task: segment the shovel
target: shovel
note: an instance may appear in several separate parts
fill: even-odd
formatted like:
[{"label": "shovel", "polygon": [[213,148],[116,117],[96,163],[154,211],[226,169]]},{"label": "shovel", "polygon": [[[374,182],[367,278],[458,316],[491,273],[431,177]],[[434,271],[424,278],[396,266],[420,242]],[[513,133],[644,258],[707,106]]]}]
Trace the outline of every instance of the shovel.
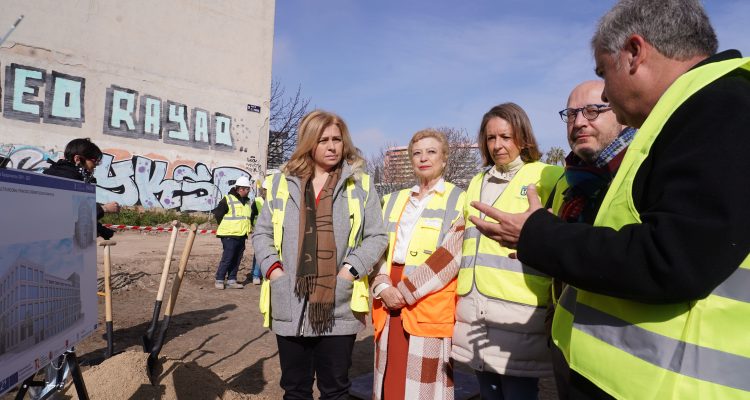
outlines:
[{"label": "shovel", "polygon": [[156,340],[153,344],[150,354],[147,361],[147,374],[154,383],[153,377],[154,367],[158,360],[158,356],[163,344],[164,340],[174,308],[180,288],[181,282],[183,278],[196,234],[197,224],[192,224],[189,229],[189,233],[180,261],[178,271],[173,284],[170,296],[168,300],[164,316],[161,322],[159,331]]},{"label": "shovel", "polygon": [[175,220],[171,222],[172,228],[172,232],[164,263],[159,286],[154,307],[153,315],[151,323],[145,334],[142,338],[143,344],[143,351],[147,353],[151,352],[153,343],[153,337],[160,314],[163,297],[169,274],[173,252],[177,237],[179,222]]},{"label": "shovel", "polygon": [[99,242],[98,245],[103,247],[104,253],[104,278],[105,300],[105,319],[107,343],[105,358],[111,357],[113,353],[113,333],[112,310],[111,276],[111,270],[110,247],[116,245],[116,242],[107,240]]}]

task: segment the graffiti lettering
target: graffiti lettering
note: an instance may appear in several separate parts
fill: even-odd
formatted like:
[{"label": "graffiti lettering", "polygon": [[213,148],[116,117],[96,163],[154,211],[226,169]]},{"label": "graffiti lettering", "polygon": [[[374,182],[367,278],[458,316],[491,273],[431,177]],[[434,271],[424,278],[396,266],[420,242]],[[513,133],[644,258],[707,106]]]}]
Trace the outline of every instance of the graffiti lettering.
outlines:
[{"label": "graffiti lettering", "polygon": [[0,147],[0,157],[4,157],[9,160],[6,166],[8,168],[28,170],[40,172],[45,168],[49,166],[48,160],[55,160],[63,156],[62,152],[57,152],[53,150],[43,150],[32,146],[9,144],[2,144]]},{"label": "graffiti lettering", "polygon": [[[6,118],[10,118],[28,122],[39,123],[43,117],[43,122],[77,127],[81,127],[84,120],[84,101],[85,79],[53,71],[49,74],[44,70],[13,63],[5,68],[5,85],[6,89],[3,101],[3,114]],[[43,86],[46,86],[43,100],[39,100]]]},{"label": "graffiti lettering", "polygon": [[[103,203],[114,201],[126,206],[140,205],[148,209],[159,208],[183,211],[212,211],[240,176],[244,176],[254,181],[253,174],[240,168],[224,166],[214,168],[212,172],[204,163],[198,163],[193,167],[184,164],[174,167],[171,178],[167,178],[169,167],[168,161],[152,160],[147,157],[137,156],[125,160],[115,161],[113,156],[105,153],[100,164],[96,169],[94,175],[97,180],[97,202]],[[11,144],[0,144],[0,155],[9,159],[8,168],[31,170],[40,172],[49,165],[48,160],[56,160],[63,156],[62,152],[41,149],[31,146]]]},{"label": "graffiti lettering", "polygon": [[[231,117],[215,112],[212,119],[208,111],[197,107],[188,112],[188,105],[168,100],[163,103],[161,99],[147,95],[139,96],[135,90],[112,85],[107,91],[104,114],[103,129],[104,134],[134,138],[144,138],[157,139],[161,138],[162,126],[166,134],[163,138],[164,142],[201,148],[208,148],[222,150],[230,150],[234,149],[231,131]],[[164,121],[160,119],[164,114]]]},{"label": "graffiti lettering", "polygon": [[[144,94],[132,89],[112,85],[106,90],[102,130],[104,134],[139,139],[161,140],[168,143],[207,149],[231,151],[235,149],[232,133],[232,117],[219,112],[211,113],[207,110],[197,107],[190,108],[185,104]],[[2,112],[4,117],[32,123],[48,123],[81,128],[85,122],[85,78],[13,63],[5,67],[5,90],[2,97]]]}]

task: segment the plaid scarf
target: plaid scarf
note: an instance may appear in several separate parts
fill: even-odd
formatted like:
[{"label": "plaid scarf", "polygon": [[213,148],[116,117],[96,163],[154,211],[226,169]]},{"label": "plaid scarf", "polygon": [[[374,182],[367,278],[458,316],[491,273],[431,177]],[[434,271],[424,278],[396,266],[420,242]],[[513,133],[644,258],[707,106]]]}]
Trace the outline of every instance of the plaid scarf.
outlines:
[{"label": "plaid scarf", "polygon": [[338,168],[330,173],[321,191],[317,204],[311,177],[302,178],[302,187],[304,188],[303,203],[300,209],[300,249],[298,266],[296,274],[295,295],[299,298],[307,298],[309,302],[308,311],[308,318],[314,333],[319,334],[332,330],[334,323],[335,292],[337,269],[337,252],[333,228],[333,194],[342,170]]},{"label": "plaid scarf", "polygon": [[623,130],[614,141],[605,148],[593,163],[587,163],[572,152],[566,157],[565,178],[569,186],[564,195],[564,200],[558,215],[567,222],[578,222],[593,223],[602,201],[621,163],[628,145],[632,142],[636,129],[628,127]]}]

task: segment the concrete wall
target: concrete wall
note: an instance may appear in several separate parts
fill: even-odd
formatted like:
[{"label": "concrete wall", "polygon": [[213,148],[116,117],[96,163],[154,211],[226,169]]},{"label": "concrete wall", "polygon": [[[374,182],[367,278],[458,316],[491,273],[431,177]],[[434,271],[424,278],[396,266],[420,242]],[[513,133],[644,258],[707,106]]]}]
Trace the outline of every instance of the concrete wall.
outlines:
[{"label": "concrete wall", "polygon": [[97,201],[184,210],[211,210],[238,177],[244,175],[254,180],[263,178],[267,145],[275,0],[230,0],[214,1],[182,0],[89,0],[37,1],[5,0],[0,18],[0,34],[4,34],[21,13],[25,18],[0,49],[0,156],[10,157],[12,168],[39,170],[47,165],[46,159],[57,159],[70,139],[89,136],[106,154],[95,174],[98,180]]}]

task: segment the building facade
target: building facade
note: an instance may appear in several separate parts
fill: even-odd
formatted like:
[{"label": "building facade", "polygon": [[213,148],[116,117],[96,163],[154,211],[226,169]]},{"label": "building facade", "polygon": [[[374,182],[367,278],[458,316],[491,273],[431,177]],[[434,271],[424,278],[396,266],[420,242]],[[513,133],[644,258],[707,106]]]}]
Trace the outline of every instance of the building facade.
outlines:
[{"label": "building facade", "polygon": [[65,330],[82,318],[80,278],[76,272],[65,278],[59,277],[45,273],[44,268],[19,258],[0,279],[0,356],[10,351],[19,351],[32,346]]},{"label": "building facade", "polygon": [[0,104],[0,157],[6,157],[9,168],[39,171],[58,158],[71,138],[90,137],[105,153],[96,172],[98,202],[116,201],[122,205],[204,212],[213,209],[239,176],[248,176],[251,181],[264,178],[269,131],[271,70],[275,0],[199,2],[185,0],[129,1],[104,0],[92,2],[4,0],[0,26],[9,27],[22,13],[25,17],[0,48],[0,80],[3,94]]}]

